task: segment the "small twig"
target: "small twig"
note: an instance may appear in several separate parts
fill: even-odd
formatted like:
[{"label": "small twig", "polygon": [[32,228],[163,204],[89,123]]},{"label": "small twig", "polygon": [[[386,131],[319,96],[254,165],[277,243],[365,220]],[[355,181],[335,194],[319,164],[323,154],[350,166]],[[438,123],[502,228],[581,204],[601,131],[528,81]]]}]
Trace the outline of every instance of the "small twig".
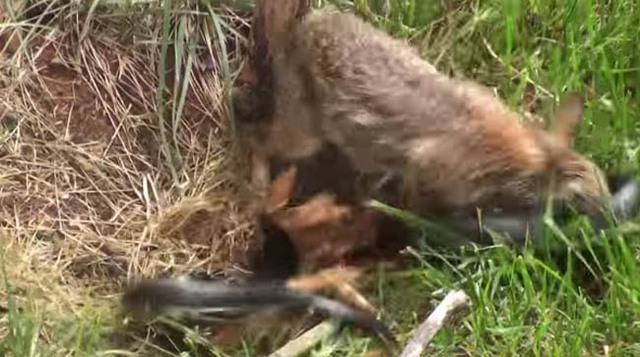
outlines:
[{"label": "small twig", "polygon": [[462,290],[449,292],[442,301],[428,317],[419,327],[405,347],[400,357],[419,357],[423,351],[431,341],[437,332],[441,329],[448,318],[453,315],[456,315],[466,309],[469,305],[469,301],[467,296]]},{"label": "small twig", "polygon": [[314,327],[288,343],[273,353],[268,356],[271,357],[293,357],[298,356],[307,351],[326,337],[336,331],[337,325],[333,322],[328,320],[319,324]]}]

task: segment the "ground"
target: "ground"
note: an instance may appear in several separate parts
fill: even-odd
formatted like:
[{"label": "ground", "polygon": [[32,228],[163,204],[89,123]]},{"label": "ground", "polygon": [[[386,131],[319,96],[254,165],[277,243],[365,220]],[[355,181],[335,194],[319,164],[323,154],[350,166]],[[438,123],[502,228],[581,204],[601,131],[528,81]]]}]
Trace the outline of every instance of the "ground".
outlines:
[{"label": "ground", "polygon": [[[240,263],[253,238],[246,159],[234,142],[233,117],[229,115],[229,91],[243,62],[250,10],[244,2],[200,2],[179,0],[164,8],[154,3],[130,1],[99,6],[97,2],[50,1],[27,11],[16,1],[12,10],[2,9],[0,32],[0,221],[3,227],[0,248],[0,355],[128,355],[112,336],[123,322],[113,313],[121,284],[132,276],[171,275],[195,269],[209,272],[230,271]],[[512,108],[532,111],[544,117],[551,112],[566,91],[577,91],[588,95],[586,120],[579,130],[576,147],[608,171],[626,170],[637,174],[639,146],[640,12],[636,1],[576,1],[434,1],[332,1],[415,45],[423,56],[446,74],[473,78],[494,89]],[[636,322],[640,304],[640,247],[635,223],[600,235],[579,221],[559,228],[549,222],[548,236],[564,242],[562,252],[518,251],[499,246],[445,252],[428,250],[415,252],[417,267],[405,272],[380,271],[371,284],[370,295],[401,340],[405,341],[427,312],[452,288],[461,288],[472,298],[473,308],[461,322],[438,333],[429,353],[442,356],[585,355],[619,356],[640,355],[640,328]],[[315,348],[310,356],[362,356],[376,343],[355,333],[346,333]],[[127,349],[150,355],[165,354],[143,338]],[[189,334],[185,346],[202,349],[201,339]],[[237,355],[256,355],[250,344]]]}]

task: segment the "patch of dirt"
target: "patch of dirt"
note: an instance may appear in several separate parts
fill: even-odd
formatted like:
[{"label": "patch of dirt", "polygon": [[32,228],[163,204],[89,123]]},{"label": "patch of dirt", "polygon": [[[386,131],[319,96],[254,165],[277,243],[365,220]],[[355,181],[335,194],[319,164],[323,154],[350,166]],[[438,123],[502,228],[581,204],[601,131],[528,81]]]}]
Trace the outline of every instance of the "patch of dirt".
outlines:
[{"label": "patch of dirt", "polygon": [[[69,140],[78,144],[90,142],[107,142],[114,132],[114,128],[105,113],[101,110],[93,91],[78,72],[64,64],[59,55],[62,44],[47,40],[42,37],[37,36],[29,42],[28,51],[36,56],[33,63],[38,73],[29,89],[29,104],[33,105],[35,110],[44,114],[59,131],[66,135],[60,139]],[[18,37],[12,32],[0,36],[0,49],[7,45],[6,55],[13,56],[18,49],[15,39]]]},{"label": "patch of dirt", "polygon": [[113,135],[114,129],[106,116],[99,109],[96,102],[96,98],[83,80],[72,70],[63,65],[50,62],[42,71],[42,76],[46,92],[52,97],[43,99],[38,103],[43,106],[44,111],[52,114],[51,118],[57,127],[64,126],[65,140],[70,140],[77,144],[92,142],[107,142]]},{"label": "patch of dirt", "polygon": [[[222,200],[204,197],[194,197],[183,201],[172,207],[160,217],[158,226],[156,230],[159,236],[169,238],[178,245],[188,245],[202,259],[209,260],[213,259],[224,265],[238,263],[242,264],[246,262],[246,257],[242,253],[248,251],[250,243],[254,241],[250,223],[252,218],[245,212],[240,211],[236,203]],[[233,247],[231,250],[223,249],[225,245]]]},{"label": "patch of dirt", "polygon": [[[19,220],[22,218],[29,217],[35,222],[42,221],[45,215],[51,217],[53,212],[55,215],[55,204],[50,200],[40,197],[31,197],[26,193],[21,194],[14,192],[8,192],[0,194],[0,206],[3,212],[3,216],[8,217],[12,216]],[[9,227],[16,224],[20,224],[20,221],[16,221],[12,222],[7,220],[8,221],[2,222],[4,227]],[[52,223],[50,227],[54,226]],[[41,226],[40,228],[46,228]]]}]

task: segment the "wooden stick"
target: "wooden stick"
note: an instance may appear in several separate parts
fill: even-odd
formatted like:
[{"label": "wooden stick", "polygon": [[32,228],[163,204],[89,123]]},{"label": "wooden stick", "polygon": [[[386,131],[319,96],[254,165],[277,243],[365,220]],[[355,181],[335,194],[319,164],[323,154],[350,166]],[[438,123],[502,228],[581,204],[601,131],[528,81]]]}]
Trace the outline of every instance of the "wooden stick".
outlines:
[{"label": "wooden stick", "polygon": [[465,310],[469,305],[469,301],[467,296],[462,290],[449,292],[441,302],[422,324],[418,328],[410,340],[405,347],[400,357],[419,357],[431,341],[435,335],[442,327],[449,317]]},{"label": "wooden stick", "polygon": [[328,336],[337,330],[337,325],[328,319],[312,328],[293,340],[292,340],[276,351],[269,355],[269,357],[293,357],[298,356],[304,353]]}]

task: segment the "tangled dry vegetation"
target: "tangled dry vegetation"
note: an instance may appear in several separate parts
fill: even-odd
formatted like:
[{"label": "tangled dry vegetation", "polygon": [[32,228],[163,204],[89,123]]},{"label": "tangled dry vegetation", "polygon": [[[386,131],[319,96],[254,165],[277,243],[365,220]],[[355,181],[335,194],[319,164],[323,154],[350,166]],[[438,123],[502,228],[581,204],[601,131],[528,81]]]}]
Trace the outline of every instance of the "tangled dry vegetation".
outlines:
[{"label": "tangled dry vegetation", "polygon": [[54,305],[79,303],[88,293],[103,297],[131,277],[172,274],[191,270],[224,271],[241,264],[252,239],[252,226],[243,153],[233,143],[233,127],[229,112],[229,87],[241,67],[250,17],[221,7],[189,1],[178,1],[164,11],[158,2],[104,5],[97,2],[59,1],[15,3],[13,8],[2,7],[0,34],[0,140],[0,219],[3,228],[2,258],[9,284],[17,290],[28,290]]}]

